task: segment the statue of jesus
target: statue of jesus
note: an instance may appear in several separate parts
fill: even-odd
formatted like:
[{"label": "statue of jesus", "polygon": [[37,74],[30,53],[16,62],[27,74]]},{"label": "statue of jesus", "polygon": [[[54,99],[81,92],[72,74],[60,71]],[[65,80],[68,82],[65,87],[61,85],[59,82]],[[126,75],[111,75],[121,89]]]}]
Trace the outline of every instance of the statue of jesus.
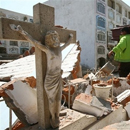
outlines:
[{"label": "statue of jesus", "polygon": [[20,25],[16,26],[14,24],[10,24],[10,26],[12,30],[17,31],[25,37],[28,41],[29,42],[33,44],[33,45],[37,47],[41,50],[46,53],[47,61],[47,67],[45,79],[44,83],[45,91],[46,91],[49,103],[49,109],[51,117],[50,118],[50,122],[52,127],[55,128],[59,127],[59,113],[61,108],[61,104],[62,86],[61,69],[62,57],[61,53],[63,49],[67,47],[70,43],[70,42],[73,37],[72,33],[71,35],[70,33],[69,38],[67,42],[62,46],[60,46],[60,41],[59,34],[55,31],[48,31],[45,37],[45,45],[41,44],[41,42],[37,41],[30,35],[25,31],[24,31]]}]

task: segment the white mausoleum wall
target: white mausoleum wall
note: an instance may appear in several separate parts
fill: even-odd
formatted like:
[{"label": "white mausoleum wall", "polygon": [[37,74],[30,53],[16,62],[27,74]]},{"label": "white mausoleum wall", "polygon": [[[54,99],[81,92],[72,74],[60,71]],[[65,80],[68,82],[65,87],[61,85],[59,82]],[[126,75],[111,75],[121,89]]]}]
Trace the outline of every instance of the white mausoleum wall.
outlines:
[{"label": "white mausoleum wall", "polygon": [[50,0],[44,3],[55,8],[55,25],[60,25],[64,27],[67,27],[67,29],[75,30],[77,33],[77,39],[78,41],[79,39],[82,50],[81,53],[81,64],[87,66],[91,68],[95,67],[96,61],[96,53],[95,49],[96,45],[95,41],[96,19],[96,4],[95,0],[56,0]]}]

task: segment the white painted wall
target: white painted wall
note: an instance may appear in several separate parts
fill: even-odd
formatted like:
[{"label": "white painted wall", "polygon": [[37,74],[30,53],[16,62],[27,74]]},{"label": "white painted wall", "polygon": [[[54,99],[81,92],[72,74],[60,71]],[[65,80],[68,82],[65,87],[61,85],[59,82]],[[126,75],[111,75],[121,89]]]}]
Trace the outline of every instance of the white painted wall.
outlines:
[{"label": "white painted wall", "polygon": [[18,108],[25,114],[27,122],[31,124],[37,123],[38,121],[37,105],[37,92],[36,92],[37,90],[33,88],[30,87],[28,83],[25,82],[24,84],[23,82],[19,80],[20,81],[16,81],[13,85],[14,89],[12,90],[8,90],[8,89],[5,91],[9,97],[13,100],[13,102],[17,108]]},{"label": "white painted wall", "polygon": [[44,3],[55,8],[55,25],[60,25],[64,27],[67,27],[67,29],[74,30],[76,30],[77,34],[77,39],[78,41],[79,39],[82,50],[81,53],[81,64],[87,66],[91,67],[89,68],[95,67],[95,60],[96,56],[95,52],[95,38],[96,20],[96,4],[95,0],[57,0],[48,0],[48,1]]}]

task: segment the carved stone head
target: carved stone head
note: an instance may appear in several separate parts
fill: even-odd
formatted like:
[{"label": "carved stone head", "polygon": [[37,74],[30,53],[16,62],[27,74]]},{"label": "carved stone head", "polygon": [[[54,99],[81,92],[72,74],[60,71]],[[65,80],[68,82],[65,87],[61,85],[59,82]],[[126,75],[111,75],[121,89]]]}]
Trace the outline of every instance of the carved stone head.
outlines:
[{"label": "carved stone head", "polygon": [[45,37],[45,45],[50,47],[55,48],[60,46],[60,39],[59,34],[55,31],[48,31]]}]

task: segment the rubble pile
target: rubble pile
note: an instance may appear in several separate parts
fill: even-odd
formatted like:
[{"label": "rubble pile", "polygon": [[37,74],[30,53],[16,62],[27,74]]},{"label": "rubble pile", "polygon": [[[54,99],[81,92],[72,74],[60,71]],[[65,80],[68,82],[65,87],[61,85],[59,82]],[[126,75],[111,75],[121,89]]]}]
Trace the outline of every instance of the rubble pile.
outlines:
[{"label": "rubble pile", "polygon": [[[61,116],[60,119],[60,128],[64,128],[73,123],[77,120],[80,120],[80,116],[72,114],[76,111],[81,112],[79,113],[90,115],[95,117],[93,121],[99,120],[106,117],[112,113],[117,111],[122,105],[127,112],[129,116],[130,114],[129,110],[130,106],[130,90],[129,92],[130,84],[130,74],[126,77],[125,78],[119,77],[114,77],[113,79],[103,80],[103,78],[99,79],[91,79],[91,75],[87,74],[82,78],[76,78],[64,83],[64,85],[62,93],[62,98],[61,102],[63,103],[63,111],[67,111],[67,115]],[[2,84],[0,88],[0,95],[5,101],[8,107],[12,109],[19,119],[20,121],[16,122],[12,129],[17,130],[25,126],[35,125],[38,121],[37,108],[37,97],[36,78],[32,76],[30,76],[19,78],[12,78],[12,76],[8,77],[2,77],[1,80],[3,80],[7,83]],[[102,98],[97,96],[95,92],[95,85],[97,85],[103,88],[108,87],[106,86],[112,85],[112,90],[110,90],[109,94],[109,98],[105,99]],[[126,118],[123,118],[119,120],[122,120]],[[85,128],[86,126],[82,127]],[[84,120],[86,119],[85,117]]]}]

